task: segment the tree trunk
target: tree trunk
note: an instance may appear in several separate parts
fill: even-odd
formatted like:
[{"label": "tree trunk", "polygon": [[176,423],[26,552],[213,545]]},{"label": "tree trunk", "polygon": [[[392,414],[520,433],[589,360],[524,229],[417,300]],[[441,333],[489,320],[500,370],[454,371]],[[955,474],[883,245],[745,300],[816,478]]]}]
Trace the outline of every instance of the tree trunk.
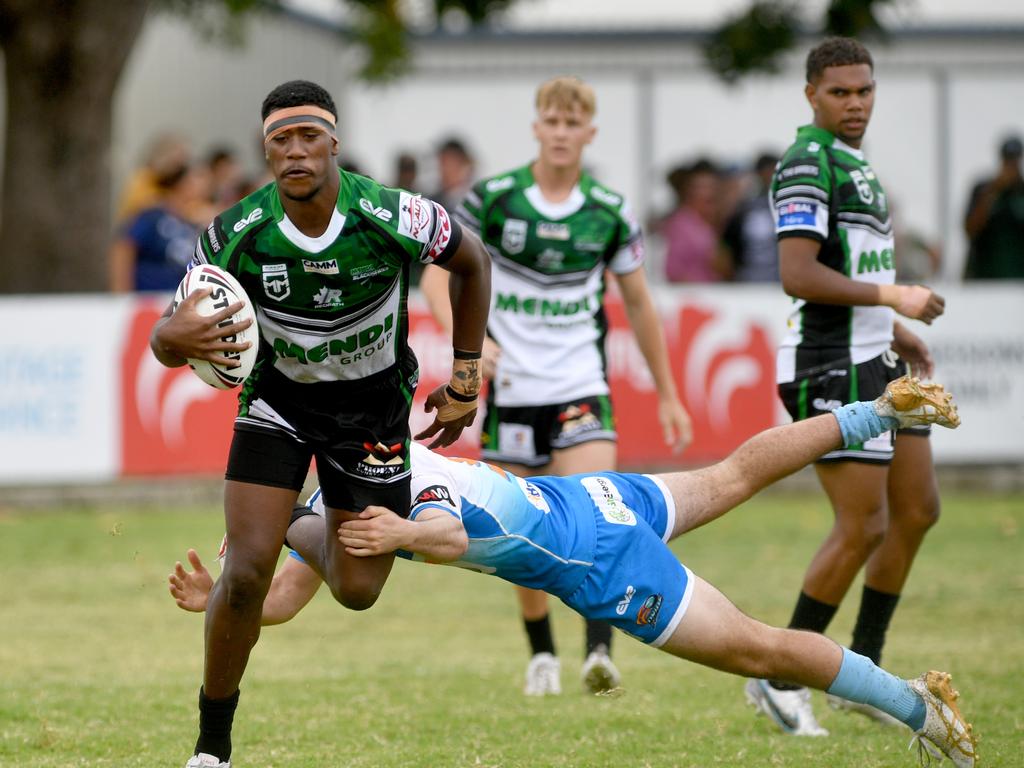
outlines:
[{"label": "tree trunk", "polygon": [[113,94],[120,75],[141,28],[150,0],[0,0],[0,41],[5,57],[7,120],[0,219],[0,293],[77,292],[106,290],[110,215],[110,154]]}]

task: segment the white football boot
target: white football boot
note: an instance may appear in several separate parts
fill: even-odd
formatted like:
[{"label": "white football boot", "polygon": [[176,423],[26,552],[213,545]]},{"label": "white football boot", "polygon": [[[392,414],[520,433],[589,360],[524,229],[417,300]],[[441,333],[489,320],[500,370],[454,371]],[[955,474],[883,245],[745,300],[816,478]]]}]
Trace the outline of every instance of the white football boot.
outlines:
[{"label": "white football boot", "polygon": [[745,692],[748,702],[757,708],[758,712],[765,714],[785,733],[797,736],[808,736],[819,737],[828,736],[829,732],[817,723],[810,702],[810,692],[806,687],[793,690],[776,690],[766,680],[750,679],[745,686]]},{"label": "white football boot", "polygon": [[543,652],[534,655],[527,666],[525,678],[524,694],[528,696],[534,696],[557,695],[561,694],[560,670],[560,660],[549,652]]},{"label": "white football boot", "polygon": [[205,753],[199,753],[188,760],[184,768],[231,768],[231,761],[221,761],[215,756]]},{"label": "white football boot", "polygon": [[959,768],[974,768],[977,764],[977,741],[972,731],[972,727],[962,716],[956,703],[959,693],[952,688],[950,675],[942,672],[931,671],[919,678],[907,681],[912,690],[922,698],[926,707],[926,718],[924,724],[911,741],[910,746],[918,745],[919,758],[923,766],[929,764],[932,756],[941,759],[944,754]]},{"label": "white football boot", "polygon": [[857,713],[865,716],[883,725],[894,727],[905,726],[900,720],[874,706],[864,703],[853,702],[831,694],[826,694],[826,701],[831,708],[837,711]]},{"label": "white football boot", "polygon": [[586,658],[581,669],[581,679],[585,691],[597,695],[606,693],[620,686],[622,677],[611,659],[604,644],[599,644]]}]

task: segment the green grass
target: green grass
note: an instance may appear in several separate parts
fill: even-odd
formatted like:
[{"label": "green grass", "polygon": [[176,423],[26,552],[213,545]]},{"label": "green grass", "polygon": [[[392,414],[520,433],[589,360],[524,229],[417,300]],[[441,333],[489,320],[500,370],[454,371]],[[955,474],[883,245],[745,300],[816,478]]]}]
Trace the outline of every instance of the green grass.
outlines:
[{"label": "green grass", "polygon": [[[906,734],[880,728],[859,717],[832,713],[816,693],[815,705],[831,739],[794,739],[777,733],[743,704],[742,681],[671,658],[619,635],[615,655],[624,674],[625,694],[616,698],[584,697],[576,685],[583,625],[566,607],[553,603],[566,694],[557,698],[528,700],[519,693],[527,652],[511,588],[496,579],[436,566],[399,563],[379,604],[364,614],[343,611],[323,592],[289,625],[266,629],[249,665],[235,727],[235,763],[238,768],[440,766],[563,767],[722,766],[817,766],[866,768],[915,765]],[[178,611],[165,591],[168,568],[192,544],[208,557],[215,551],[222,525],[218,508],[104,509],[0,514],[0,767],[181,766],[195,741],[197,693],[202,667],[202,617]],[[930,668],[950,670],[963,693],[964,710],[982,736],[981,753],[987,766],[1019,765],[1024,733],[1024,536],[1024,500],[1019,496],[946,497],[943,519],[926,542],[892,626],[884,663],[897,674],[912,677]],[[786,623],[806,564],[828,527],[830,516],[820,495],[764,498],[674,544],[681,558],[751,614],[773,623]],[[848,642],[857,600],[848,599],[831,627],[832,637]]]}]

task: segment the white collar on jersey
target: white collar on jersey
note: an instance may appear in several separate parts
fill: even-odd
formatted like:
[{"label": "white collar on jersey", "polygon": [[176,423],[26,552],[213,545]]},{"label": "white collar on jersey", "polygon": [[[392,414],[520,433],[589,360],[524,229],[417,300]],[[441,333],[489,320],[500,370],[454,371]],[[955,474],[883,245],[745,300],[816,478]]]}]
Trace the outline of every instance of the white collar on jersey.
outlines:
[{"label": "white collar on jersey", "polygon": [[839,149],[861,160],[864,160],[864,153],[859,149],[854,148],[837,138],[834,138],[832,145],[834,149]]},{"label": "white collar on jersey", "polygon": [[535,183],[524,190],[524,194],[531,205],[537,212],[549,219],[554,220],[565,218],[581,209],[586,200],[578,185],[574,186],[568,197],[564,201],[553,203],[545,198],[538,185]]},{"label": "white collar on jersey", "polygon": [[344,226],[346,219],[335,207],[330,221],[324,233],[317,237],[310,237],[301,232],[285,213],[277,224],[282,234],[295,245],[305,251],[314,254],[321,252],[331,245],[340,234]]}]

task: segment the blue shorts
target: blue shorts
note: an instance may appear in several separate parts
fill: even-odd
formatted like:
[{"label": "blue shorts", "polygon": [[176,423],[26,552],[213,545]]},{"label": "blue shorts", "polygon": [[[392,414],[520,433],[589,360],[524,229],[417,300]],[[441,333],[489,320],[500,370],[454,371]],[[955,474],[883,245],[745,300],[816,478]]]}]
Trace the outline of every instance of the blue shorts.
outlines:
[{"label": "blue shorts", "polygon": [[675,518],[675,506],[667,489],[661,481],[651,476],[607,473],[571,476],[586,488],[593,503],[596,531],[593,563],[588,574],[574,592],[561,598],[567,605],[589,619],[603,620],[646,643],[659,647],[667,641],[683,617],[692,595],[694,576],[671,552],[666,543],[671,534]]}]

